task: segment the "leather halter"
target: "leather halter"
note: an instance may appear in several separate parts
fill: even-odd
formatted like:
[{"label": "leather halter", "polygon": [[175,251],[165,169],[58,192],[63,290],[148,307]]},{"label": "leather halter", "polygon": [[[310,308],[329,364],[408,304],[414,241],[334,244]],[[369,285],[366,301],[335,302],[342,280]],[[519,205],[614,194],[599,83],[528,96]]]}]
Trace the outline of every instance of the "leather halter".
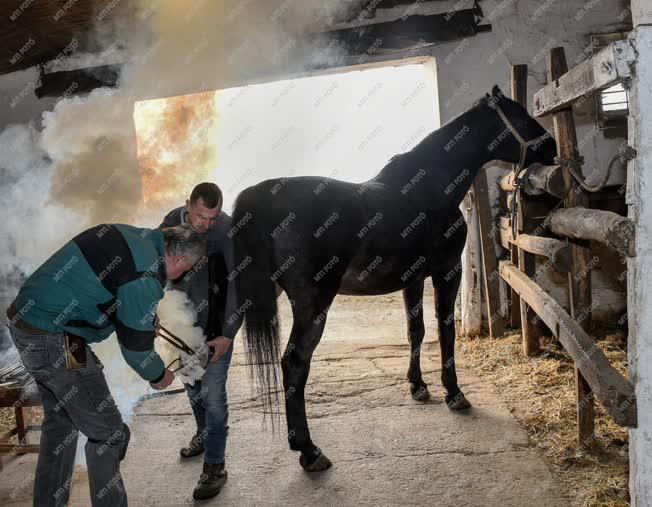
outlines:
[{"label": "leather halter", "polygon": [[495,110],[499,117],[516,140],[520,146],[520,156],[519,163],[515,171],[517,175],[525,168],[525,162],[527,151],[529,147],[539,143],[550,136],[550,135],[547,131],[543,134],[529,141],[524,140],[500,107],[497,102],[488,98],[487,103],[489,107]]}]

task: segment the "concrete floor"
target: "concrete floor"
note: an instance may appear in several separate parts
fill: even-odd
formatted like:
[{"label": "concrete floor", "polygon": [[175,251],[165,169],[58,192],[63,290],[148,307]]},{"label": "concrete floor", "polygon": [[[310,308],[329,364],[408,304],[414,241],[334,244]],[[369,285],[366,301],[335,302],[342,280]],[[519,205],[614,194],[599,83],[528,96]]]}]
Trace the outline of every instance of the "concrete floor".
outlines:
[{"label": "concrete floor", "polygon": [[[435,343],[429,340],[422,355],[423,374],[433,396],[428,404],[412,402],[405,379],[409,355],[399,294],[380,298],[340,298],[334,306],[325,337],[314,358],[307,395],[307,406],[313,439],[335,464],[329,471],[308,475],[300,467],[297,454],[288,450],[284,434],[285,424],[275,434],[261,427],[260,403],[252,392],[241,348],[236,349],[229,380],[231,426],[227,454],[229,481],[218,497],[208,503],[231,505],[402,505],[567,505],[543,460],[529,447],[527,437],[497,395],[468,371],[459,371],[460,385],[474,407],[465,414],[450,412],[443,402],[443,391],[439,383],[439,361]],[[182,461],[177,453],[195,431],[185,393],[151,399],[141,403],[131,424],[132,441],[122,470],[131,505],[193,505],[191,493],[202,467],[201,457]],[[22,456],[5,467],[0,488],[0,505],[29,505],[35,456]],[[88,505],[87,477],[83,471],[75,476],[71,505]],[[351,330],[355,331],[356,339],[343,339]]]}]

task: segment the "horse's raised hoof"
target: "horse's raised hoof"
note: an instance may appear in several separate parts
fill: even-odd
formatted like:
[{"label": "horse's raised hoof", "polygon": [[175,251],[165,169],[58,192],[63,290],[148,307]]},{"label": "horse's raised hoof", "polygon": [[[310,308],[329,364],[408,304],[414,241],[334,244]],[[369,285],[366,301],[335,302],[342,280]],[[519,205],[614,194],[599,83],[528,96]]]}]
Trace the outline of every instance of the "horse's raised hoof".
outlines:
[{"label": "horse's raised hoof", "polygon": [[313,472],[324,471],[332,466],[332,462],[327,458],[323,452],[320,452],[318,456],[313,460],[309,463],[304,453],[302,453],[299,460],[301,465],[305,471],[309,472]]},{"label": "horse's raised hoof", "polygon": [[471,403],[467,400],[462,392],[460,392],[456,395],[452,396],[446,396],[446,403],[449,409],[458,411],[468,409],[471,407]]},{"label": "horse's raised hoof", "polygon": [[430,398],[430,394],[426,385],[424,384],[418,387],[414,384],[410,383],[410,390],[412,397],[415,401],[424,402]]}]

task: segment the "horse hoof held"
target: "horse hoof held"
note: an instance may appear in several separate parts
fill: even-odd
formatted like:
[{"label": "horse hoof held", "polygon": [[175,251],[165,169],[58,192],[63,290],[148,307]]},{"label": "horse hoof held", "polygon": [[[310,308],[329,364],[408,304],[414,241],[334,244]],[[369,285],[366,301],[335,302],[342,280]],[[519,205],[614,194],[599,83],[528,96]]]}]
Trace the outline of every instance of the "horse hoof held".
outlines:
[{"label": "horse hoof held", "polygon": [[327,458],[323,452],[320,452],[319,456],[313,461],[309,464],[306,463],[307,461],[302,453],[300,459],[300,463],[304,470],[308,472],[316,472],[326,470],[332,466],[332,462]]}]

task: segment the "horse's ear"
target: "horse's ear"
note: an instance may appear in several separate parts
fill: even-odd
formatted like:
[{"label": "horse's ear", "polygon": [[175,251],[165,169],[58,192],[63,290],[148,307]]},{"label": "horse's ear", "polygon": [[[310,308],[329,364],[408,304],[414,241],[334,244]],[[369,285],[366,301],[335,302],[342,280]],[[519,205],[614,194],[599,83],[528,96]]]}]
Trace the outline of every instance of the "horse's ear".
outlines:
[{"label": "horse's ear", "polygon": [[488,98],[492,98],[491,97],[489,93],[485,93],[485,98],[490,99]]},{"label": "horse's ear", "polygon": [[502,97],[503,95],[503,94],[498,85],[494,85],[491,92],[491,95],[495,97]]}]

